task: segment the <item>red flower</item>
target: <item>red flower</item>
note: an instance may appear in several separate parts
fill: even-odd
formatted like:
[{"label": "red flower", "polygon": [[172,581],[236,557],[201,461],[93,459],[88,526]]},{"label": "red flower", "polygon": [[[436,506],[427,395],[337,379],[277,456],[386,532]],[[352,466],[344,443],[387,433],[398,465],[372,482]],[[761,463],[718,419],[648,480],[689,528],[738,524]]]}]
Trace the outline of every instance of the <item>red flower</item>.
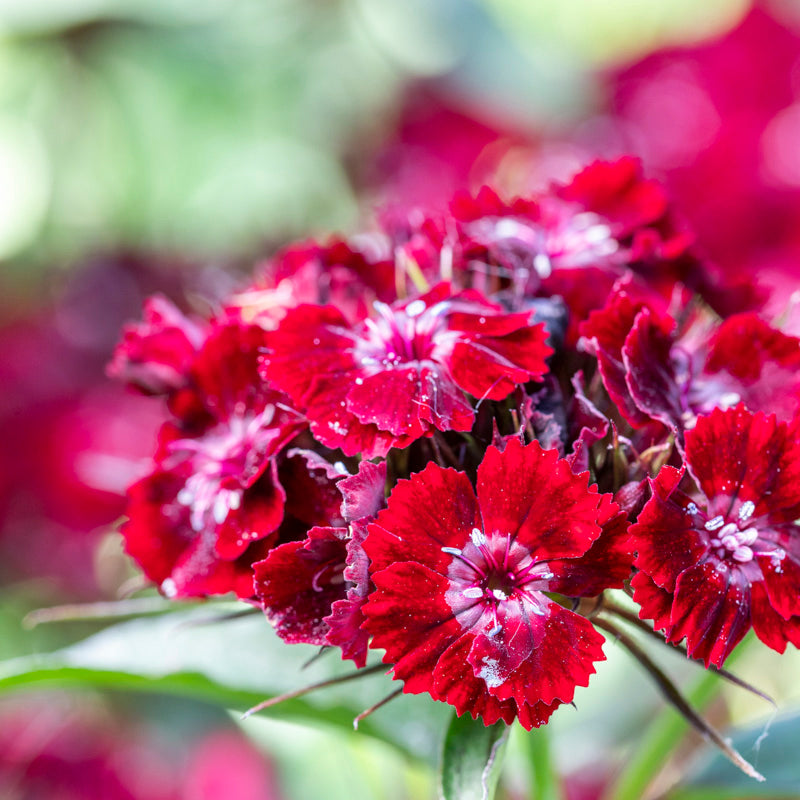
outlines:
[{"label": "red flower", "polygon": [[315,438],[329,448],[340,448],[348,455],[383,456],[390,447],[404,447],[420,437],[432,435],[435,430],[470,430],[475,415],[466,394],[482,399],[502,400],[519,384],[542,377],[548,369],[544,359],[551,354],[543,324],[531,325],[531,313],[507,314],[474,291],[451,295],[447,284],[440,284],[422,297],[391,306],[375,303],[377,316],[350,327],[336,308],[304,305],[290,311],[268,341],[271,349],[263,372],[274,386],[287,393],[308,418]]},{"label": "red flower", "polygon": [[269,620],[280,637],[291,643],[301,642],[318,645],[333,645],[341,647],[344,658],[352,659],[360,668],[366,664],[368,636],[360,627],[363,621],[362,610],[369,588],[368,562],[362,546],[366,533],[366,525],[385,504],[386,465],[362,461],[356,475],[341,478],[336,485],[341,497],[341,526],[313,526],[304,541],[289,542],[274,548],[264,560],[255,564],[255,592]]},{"label": "red flower", "polygon": [[718,324],[707,311],[687,309],[679,325],[669,315],[659,313],[646,303],[634,301],[622,291],[613,295],[604,309],[593,313],[580,329],[596,352],[605,387],[625,418],[636,428],[656,420],[681,433],[695,424],[698,415],[709,412],[716,407],[730,407],[742,401],[752,410],[773,411],[781,420],[791,419],[800,404],[800,340],[777,331],[752,313],[737,314]]},{"label": "red flower", "polygon": [[147,299],[144,305],[142,322],[129,324],[123,328],[123,339],[115,350],[107,369],[109,376],[130,384],[147,394],[163,394],[171,392],[184,386],[193,361],[207,334],[203,326],[187,317],[165,297],[155,295]]},{"label": "red flower", "polygon": [[518,198],[506,204],[490,187],[483,187],[474,199],[465,192],[455,196],[451,209],[457,225],[461,260],[474,274],[484,272],[508,282],[518,295],[562,296],[573,313],[567,340],[572,345],[577,339],[577,323],[592,310],[602,306],[615,281],[631,269],[662,294],[669,295],[675,281],[696,282],[701,279],[703,268],[688,250],[692,238],[678,228],[671,216],[664,190],[654,181],[644,179],[639,161],[626,156],[614,162],[596,161],[574,176],[566,186],[553,185],[548,191],[531,198]]},{"label": "red flower", "polygon": [[334,238],[324,244],[311,240],[288,246],[259,268],[260,272],[252,286],[228,299],[225,311],[231,317],[249,323],[256,323],[267,329],[274,329],[289,308],[305,303],[333,304],[340,309],[348,320],[354,322],[368,316],[370,305],[375,300],[390,302],[394,295],[394,268],[389,241],[386,236],[377,234],[371,237],[364,237],[358,242]]},{"label": "red flower", "polygon": [[[642,571],[633,578],[634,598],[641,606],[640,617],[653,620],[672,643],[685,638],[689,655],[720,666],[751,626],[766,645],[783,653],[788,642],[800,645],[800,535],[795,521],[800,517],[800,443],[797,426],[778,422],[774,415],[754,414],[741,406],[725,411],[717,410],[699,419],[695,428],[686,434],[686,462],[683,471],[665,466],[651,483],[653,495],[630,530],[638,554],[635,564]],[[691,493],[688,476],[693,478],[699,490]]]},{"label": "red flower", "polygon": [[[586,686],[595,661],[602,659],[602,637],[587,619],[563,607],[545,593],[553,591],[571,596],[594,594],[618,579],[603,583],[600,569],[584,568],[580,560],[600,537],[602,523],[619,520],[616,506],[587,485],[586,475],[575,475],[555,451],[544,451],[536,441],[526,447],[511,439],[503,452],[491,446],[478,470],[477,496],[465,474],[430,463],[423,471],[397,484],[385,509],[370,526],[365,546],[375,587],[363,611],[373,647],[385,649],[384,661],[393,664],[394,677],[404,681],[404,692],[427,693],[491,724],[500,718],[510,723],[516,716],[526,729],[544,724],[558,705],[572,700],[576,686]],[[599,562],[619,552],[613,544],[595,551]]]},{"label": "red flower", "polygon": [[283,519],[285,493],[278,480],[276,455],[305,426],[298,414],[286,405],[286,398],[267,386],[258,374],[257,362],[265,334],[259,327],[216,326],[192,365],[184,398],[185,417],[162,427],[157,469],[149,476],[130,487],[129,519],[123,527],[127,551],[141,566],[144,571],[169,596],[190,596],[234,591],[242,597],[252,596],[251,562],[262,555],[269,536],[274,535]]}]

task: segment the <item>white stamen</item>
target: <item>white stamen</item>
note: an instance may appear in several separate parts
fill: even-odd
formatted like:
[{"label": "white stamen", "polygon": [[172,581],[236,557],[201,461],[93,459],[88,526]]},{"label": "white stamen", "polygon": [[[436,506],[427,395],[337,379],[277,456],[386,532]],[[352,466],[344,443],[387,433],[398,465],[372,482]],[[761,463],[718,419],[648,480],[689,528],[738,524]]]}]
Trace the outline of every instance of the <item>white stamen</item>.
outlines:
[{"label": "white stamen", "polygon": [[550,276],[552,272],[552,264],[548,255],[544,253],[538,253],[533,260],[533,267],[541,278],[546,278]]},{"label": "white stamen", "polygon": [[217,496],[214,501],[212,508],[212,512],[214,520],[217,524],[222,524],[227,517],[230,509],[229,500],[231,493],[223,490]]},{"label": "white stamen", "polygon": [[502,631],[502,625],[498,624],[486,633],[489,637],[493,637],[495,636]]},{"label": "white stamen", "polygon": [[741,396],[735,392],[726,392],[720,396],[717,402],[722,409],[730,408],[740,402]]},{"label": "white stamen", "polygon": [[462,551],[458,548],[443,546],[440,551],[456,556],[461,556]]},{"label": "white stamen", "polygon": [[714,531],[720,528],[724,525],[724,516],[718,515],[711,519],[707,521],[704,526],[707,531]]},{"label": "white stamen", "polygon": [[727,537],[736,536],[739,531],[738,526],[734,523],[728,523],[719,530],[718,536],[723,542]]},{"label": "white stamen", "polygon": [[689,502],[685,509],[687,514],[693,515],[698,513],[698,509],[697,505],[693,502]]},{"label": "white stamen", "polygon": [[408,304],[405,309],[406,314],[410,317],[415,317],[421,314],[425,310],[426,306],[424,301],[420,299],[417,299]]},{"label": "white stamen", "polygon": [[755,503],[749,500],[744,502],[741,506],[739,510],[738,517],[741,522],[745,522],[751,517],[754,512],[755,508]]},{"label": "white stamen", "polygon": [[470,599],[477,599],[483,597],[483,590],[478,587],[470,587],[462,592],[463,596]]},{"label": "white stamen", "polygon": [[475,546],[479,547],[485,544],[487,540],[485,534],[481,530],[477,528],[473,528],[471,532],[470,537],[472,541]]},{"label": "white stamen", "polygon": [[758,530],[752,527],[737,533],[737,540],[742,545],[750,546],[754,544],[758,537]]},{"label": "white stamen", "polygon": [[750,547],[744,546],[740,546],[735,549],[732,555],[733,559],[742,563],[746,563],[752,560],[753,556],[753,551]]},{"label": "white stamen", "polygon": [[168,598],[174,598],[177,593],[177,587],[174,580],[170,578],[168,578],[163,581],[161,585],[161,589],[164,595]]},{"label": "white stamen", "polygon": [[492,594],[493,594],[495,598],[501,601],[506,600],[509,596],[501,589],[497,588],[492,590]]}]

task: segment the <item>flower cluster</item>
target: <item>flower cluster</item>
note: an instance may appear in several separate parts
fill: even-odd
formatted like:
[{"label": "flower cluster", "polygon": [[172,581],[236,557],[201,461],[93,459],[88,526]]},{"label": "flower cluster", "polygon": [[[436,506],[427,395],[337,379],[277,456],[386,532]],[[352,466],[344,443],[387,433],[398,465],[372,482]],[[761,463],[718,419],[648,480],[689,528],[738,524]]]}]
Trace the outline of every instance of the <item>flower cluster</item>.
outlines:
[{"label": "flower cluster", "polygon": [[692,237],[672,211],[659,184],[644,178],[634,158],[592,163],[569,182],[528,198],[503,200],[490,188],[454,197],[447,213],[386,218],[383,229],[348,240],[292,245],[259,267],[254,281],[202,316],[187,315],[161,297],[147,302],[143,322],[127,327],[109,371],[164,403],[171,417],[160,430],[151,473],[131,487],[123,532],[128,552],[167,597],[181,598],[228,593],[259,606],[283,640],[337,648],[360,668],[377,649],[406,693],[426,693],[484,721],[540,726],[594,673],[616,606],[604,600],[606,590],[627,590],[638,613],[673,645],[684,641],[688,655],[719,667],[749,629],[776,651],[800,642],[800,340],[783,333],[754,308],[734,308],[722,274],[695,253]]}]

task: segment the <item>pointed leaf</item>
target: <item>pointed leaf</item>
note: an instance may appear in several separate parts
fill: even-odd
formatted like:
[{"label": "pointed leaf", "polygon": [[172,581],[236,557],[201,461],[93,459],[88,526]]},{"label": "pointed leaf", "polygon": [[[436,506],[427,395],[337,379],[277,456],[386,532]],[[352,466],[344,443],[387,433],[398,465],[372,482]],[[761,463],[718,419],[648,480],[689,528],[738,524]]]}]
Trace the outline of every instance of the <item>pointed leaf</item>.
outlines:
[{"label": "pointed leaf", "polygon": [[490,726],[485,726],[482,721],[472,719],[467,713],[459,717],[453,716],[445,737],[440,774],[440,791],[442,800],[492,800],[500,774],[506,744],[510,728],[502,721]]},{"label": "pointed leaf", "polygon": [[800,749],[800,710],[779,716],[771,724],[767,722],[732,731],[731,742],[734,747],[745,755],[768,778],[763,784],[757,784],[738,771],[732,768],[720,754],[711,752],[689,773],[689,777],[668,795],[669,800],[730,800],[746,797],[755,800],[759,798],[797,798],[800,785],[800,763],[796,757]]},{"label": "pointed leaf", "polygon": [[[24,689],[50,687],[79,687],[174,694],[244,711],[273,696],[353,671],[352,664],[341,662],[335,650],[307,667],[303,666],[318,649],[302,645],[288,645],[277,638],[261,614],[209,624],[209,606],[116,624],[74,645],[55,652],[0,662],[0,695]],[[263,713],[311,725],[332,725],[353,736],[353,718],[399,686],[381,671],[278,704]],[[392,713],[377,713],[359,724],[359,732],[383,739],[416,759],[434,752],[438,732],[443,729],[445,708],[428,697],[406,697],[392,705]],[[241,610],[241,604],[214,604],[217,611]]]}]

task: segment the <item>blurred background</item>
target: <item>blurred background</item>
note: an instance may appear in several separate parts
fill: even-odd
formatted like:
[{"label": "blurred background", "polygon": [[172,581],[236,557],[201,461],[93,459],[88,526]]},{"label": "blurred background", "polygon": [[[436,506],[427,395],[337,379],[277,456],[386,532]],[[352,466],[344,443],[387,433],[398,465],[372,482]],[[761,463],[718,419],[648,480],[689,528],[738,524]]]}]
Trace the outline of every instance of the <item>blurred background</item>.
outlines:
[{"label": "blurred background", "polygon": [[[114,530],[124,509],[124,487],[146,468],[160,412],[106,380],[103,370],[124,322],[138,317],[144,297],[156,290],[177,299],[214,298],[242,283],[254,264],[291,239],[362,229],[380,208],[441,207],[454,189],[491,182],[507,193],[524,193],[570,174],[586,160],[629,152],[641,156],[648,174],[664,181],[708,257],[732,274],[757,272],[793,333],[800,333],[797,268],[800,251],[800,3],[708,0],[374,0],[0,0],[0,656],[7,659],[68,644],[97,629],[89,621],[25,628],[20,621],[30,610],[63,603],[113,600],[137,585]],[[0,699],[0,798],[183,798],[187,800],[291,798],[433,798],[433,771],[367,739],[260,721],[240,726],[221,710],[191,703],[83,693]],[[575,714],[566,709],[553,720],[552,748],[568,782],[569,800],[595,799],[659,699],[643,677],[613,652]],[[781,659],[756,647],[747,652],[739,671],[778,698],[782,709],[800,701],[797,654]],[[756,721],[769,709],[734,691],[712,711],[720,725]],[[513,739],[504,796],[519,799],[529,792],[524,744]],[[344,759],[359,776],[355,782],[335,773]],[[637,703],[619,704],[636,689]],[[309,774],[309,761],[326,767]]]}]

